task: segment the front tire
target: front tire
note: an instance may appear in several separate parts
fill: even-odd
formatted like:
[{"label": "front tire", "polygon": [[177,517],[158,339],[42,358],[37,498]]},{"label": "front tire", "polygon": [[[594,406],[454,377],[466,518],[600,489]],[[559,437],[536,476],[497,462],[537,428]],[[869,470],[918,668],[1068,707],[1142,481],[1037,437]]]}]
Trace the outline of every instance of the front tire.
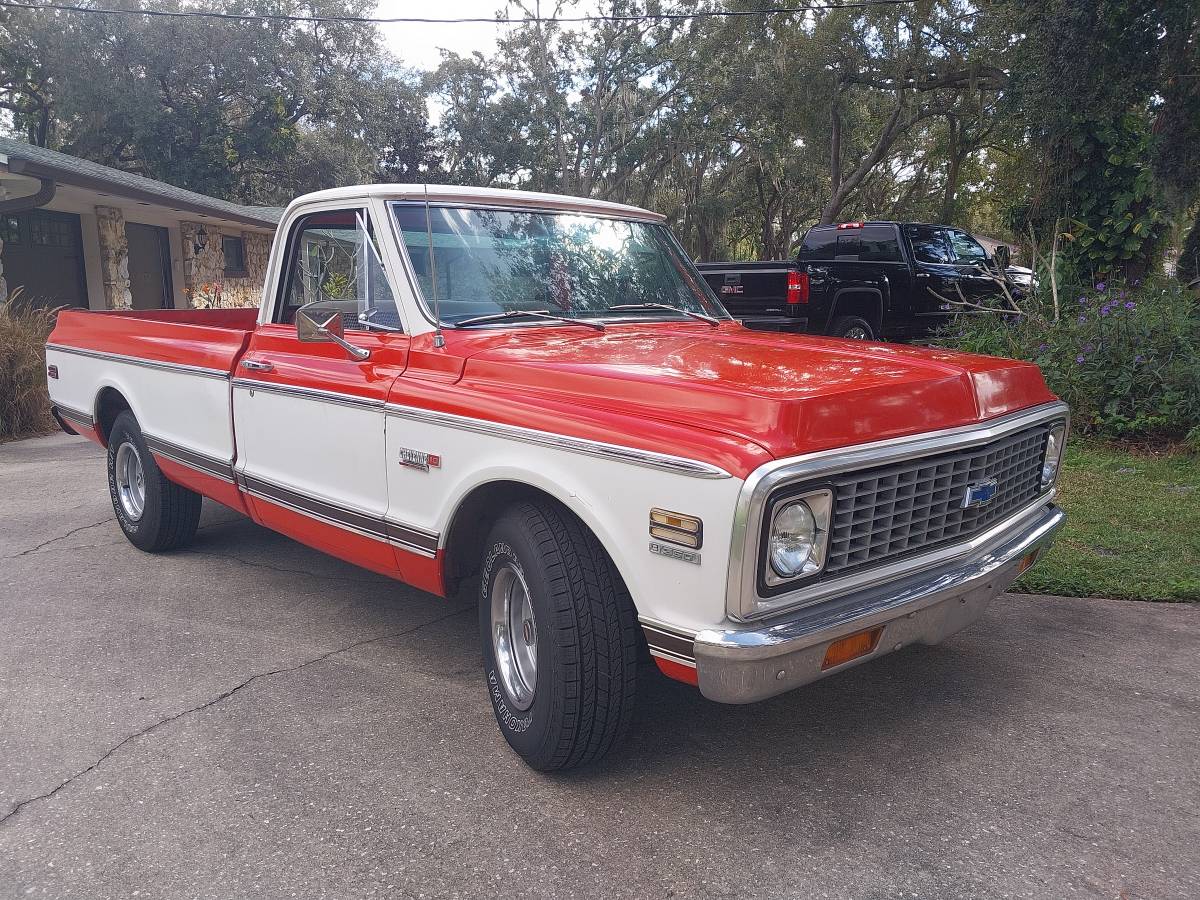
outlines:
[{"label": "front tire", "polygon": [[519,502],[508,509],[495,523],[486,542],[480,572],[480,614],[485,678],[499,728],[510,746],[535,770],[548,771],[567,769],[596,761],[609,752],[629,728],[634,704],[638,655],[638,627],[631,598],[602,545],[576,518],[547,502]]},{"label": "front tire", "polygon": [[130,411],[123,411],[117,417],[110,432],[108,442],[108,476],[110,495],[117,520],[128,540],[142,551],[156,552],[180,548],[191,542],[196,532],[201,512],[202,496],[169,480],[161,472],[145,441],[135,417]]}]

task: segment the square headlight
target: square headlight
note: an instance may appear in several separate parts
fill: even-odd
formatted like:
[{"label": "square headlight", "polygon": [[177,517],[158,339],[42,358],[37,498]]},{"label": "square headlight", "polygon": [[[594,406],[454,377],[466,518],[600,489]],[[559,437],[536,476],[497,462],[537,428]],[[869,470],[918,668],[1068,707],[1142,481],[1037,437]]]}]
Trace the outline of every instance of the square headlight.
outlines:
[{"label": "square headlight", "polygon": [[1051,426],[1048,435],[1040,482],[1040,486],[1044,489],[1050,487],[1057,479],[1065,446],[1067,427],[1065,422],[1060,422]]},{"label": "square headlight", "polygon": [[764,550],[763,569],[765,585],[775,587],[818,574],[824,567],[829,538],[829,528],[833,496],[830,490],[822,489],[790,497],[782,498],[771,506],[769,524],[764,531]]}]

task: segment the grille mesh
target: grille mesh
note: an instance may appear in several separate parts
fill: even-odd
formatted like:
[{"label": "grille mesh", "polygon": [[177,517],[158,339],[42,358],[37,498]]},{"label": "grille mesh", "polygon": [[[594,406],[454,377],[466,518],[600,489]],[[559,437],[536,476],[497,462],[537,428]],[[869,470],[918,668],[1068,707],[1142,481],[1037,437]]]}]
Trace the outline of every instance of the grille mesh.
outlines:
[{"label": "grille mesh", "polygon": [[[906,554],[969,538],[1033,501],[1039,495],[1040,475],[1050,422],[1012,434],[987,444],[833,477],[834,493],[829,551],[823,577],[843,574]],[[981,507],[962,508],[967,487],[995,478],[998,491],[990,502]]]}]

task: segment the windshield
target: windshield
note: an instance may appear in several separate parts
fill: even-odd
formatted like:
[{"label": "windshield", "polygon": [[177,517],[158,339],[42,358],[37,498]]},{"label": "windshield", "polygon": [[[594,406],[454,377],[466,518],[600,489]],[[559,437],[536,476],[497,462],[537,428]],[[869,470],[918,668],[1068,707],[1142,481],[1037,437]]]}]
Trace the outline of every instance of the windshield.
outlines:
[{"label": "windshield", "polygon": [[[425,302],[432,314],[434,287],[430,270],[429,237],[432,232],[434,271],[441,318],[447,325],[478,316],[517,310],[540,311],[567,318],[678,317],[670,309],[610,310],[617,305],[656,303],[724,319],[728,316],[664,227],[654,224],[576,214],[438,206],[427,207],[421,203],[395,203],[392,208]],[[509,320],[509,324],[546,324],[532,319]]]}]

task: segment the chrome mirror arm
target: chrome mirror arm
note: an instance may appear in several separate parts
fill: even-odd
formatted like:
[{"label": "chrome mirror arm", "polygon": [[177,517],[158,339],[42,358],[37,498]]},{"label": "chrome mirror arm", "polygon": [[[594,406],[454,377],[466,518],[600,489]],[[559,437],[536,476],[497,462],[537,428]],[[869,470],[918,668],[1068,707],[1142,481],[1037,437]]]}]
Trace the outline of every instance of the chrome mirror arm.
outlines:
[{"label": "chrome mirror arm", "polygon": [[318,333],[326,337],[342,348],[353,358],[360,361],[364,361],[370,357],[371,351],[356,346],[347,341],[340,335],[329,328],[330,323],[341,314],[335,313],[323,323],[314,323]]}]

